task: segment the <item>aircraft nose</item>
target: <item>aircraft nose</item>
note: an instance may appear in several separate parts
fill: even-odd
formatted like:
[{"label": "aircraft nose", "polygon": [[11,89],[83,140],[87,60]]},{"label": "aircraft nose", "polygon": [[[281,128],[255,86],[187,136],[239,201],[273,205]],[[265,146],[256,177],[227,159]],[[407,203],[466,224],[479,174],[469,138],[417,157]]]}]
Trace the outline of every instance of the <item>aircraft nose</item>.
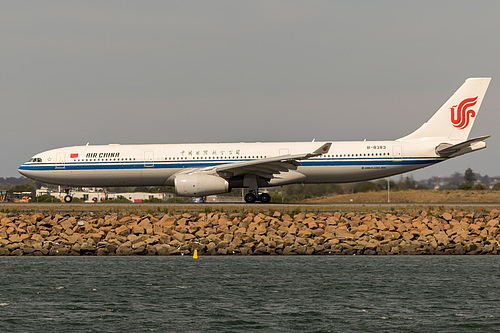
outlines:
[{"label": "aircraft nose", "polygon": [[26,164],[22,164],[18,169],[18,172],[22,175],[28,178],[32,178],[33,174],[33,171],[27,169]]}]

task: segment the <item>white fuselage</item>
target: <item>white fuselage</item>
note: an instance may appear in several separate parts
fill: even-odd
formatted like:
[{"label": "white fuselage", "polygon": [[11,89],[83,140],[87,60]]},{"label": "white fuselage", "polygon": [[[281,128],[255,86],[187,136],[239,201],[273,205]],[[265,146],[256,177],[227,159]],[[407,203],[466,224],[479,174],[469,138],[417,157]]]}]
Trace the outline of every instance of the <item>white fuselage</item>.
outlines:
[{"label": "white fuselage", "polygon": [[[322,142],[275,142],[265,143],[163,144],[139,145],[96,145],[68,147],[50,150],[36,155],[28,162],[19,167],[19,172],[27,177],[43,182],[68,186],[149,186],[174,185],[172,176],[180,172],[225,164],[297,154],[312,151],[319,146]],[[297,169],[281,173],[261,186],[275,186],[296,183],[341,183],[368,180],[389,176],[413,170],[446,160],[435,153],[436,142],[366,141],[357,142],[333,142],[328,153],[301,161]],[[237,180],[232,180],[232,187],[241,187]]]},{"label": "white fuselage", "polygon": [[[177,194],[183,196],[199,196],[229,192],[231,188],[246,188],[250,191],[245,196],[245,201],[251,203],[257,200],[264,203],[271,201],[269,194],[259,192],[259,188],[298,183],[342,183],[369,180],[395,175],[424,167],[454,157],[485,148],[487,136],[471,139],[467,139],[477,115],[491,78],[468,78],[458,89],[434,114],[430,119],[412,133],[394,141],[316,142],[232,143],[78,146],[50,150],[36,155],[28,162],[20,166],[19,172],[27,177],[43,182],[71,186],[174,186]],[[71,202],[71,196],[64,199]]]}]

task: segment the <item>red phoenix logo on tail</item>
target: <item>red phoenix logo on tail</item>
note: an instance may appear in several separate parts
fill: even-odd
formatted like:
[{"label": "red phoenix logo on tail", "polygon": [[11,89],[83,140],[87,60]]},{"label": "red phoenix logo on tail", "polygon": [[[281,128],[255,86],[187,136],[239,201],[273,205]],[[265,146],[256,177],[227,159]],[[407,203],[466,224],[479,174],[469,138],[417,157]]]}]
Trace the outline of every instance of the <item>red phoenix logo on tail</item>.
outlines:
[{"label": "red phoenix logo on tail", "polygon": [[476,104],[478,96],[474,97],[465,99],[458,105],[451,107],[451,121],[453,126],[461,130],[466,128],[469,124],[470,118],[475,117],[476,113],[474,110],[467,110]]}]

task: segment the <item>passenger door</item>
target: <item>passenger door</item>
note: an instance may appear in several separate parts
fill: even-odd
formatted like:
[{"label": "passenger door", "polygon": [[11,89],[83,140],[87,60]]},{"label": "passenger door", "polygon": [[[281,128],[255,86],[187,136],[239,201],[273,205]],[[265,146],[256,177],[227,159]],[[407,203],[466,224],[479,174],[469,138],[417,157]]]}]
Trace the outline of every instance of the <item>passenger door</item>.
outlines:
[{"label": "passenger door", "polygon": [[62,152],[58,152],[56,158],[56,169],[65,169],[65,157],[66,153]]},{"label": "passenger door", "polygon": [[144,166],[147,167],[154,167],[154,152],[152,151],[145,151],[144,154]]}]

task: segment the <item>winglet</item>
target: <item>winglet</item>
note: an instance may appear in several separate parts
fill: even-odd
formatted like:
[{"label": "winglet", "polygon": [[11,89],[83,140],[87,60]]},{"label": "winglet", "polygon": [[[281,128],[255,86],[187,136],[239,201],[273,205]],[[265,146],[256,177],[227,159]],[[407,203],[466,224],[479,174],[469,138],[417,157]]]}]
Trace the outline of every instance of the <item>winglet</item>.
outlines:
[{"label": "winglet", "polygon": [[329,142],[324,144],[313,152],[307,155],[316,156],[317,156],[328,153],[329,150],[332,144],[333,143]]}]

